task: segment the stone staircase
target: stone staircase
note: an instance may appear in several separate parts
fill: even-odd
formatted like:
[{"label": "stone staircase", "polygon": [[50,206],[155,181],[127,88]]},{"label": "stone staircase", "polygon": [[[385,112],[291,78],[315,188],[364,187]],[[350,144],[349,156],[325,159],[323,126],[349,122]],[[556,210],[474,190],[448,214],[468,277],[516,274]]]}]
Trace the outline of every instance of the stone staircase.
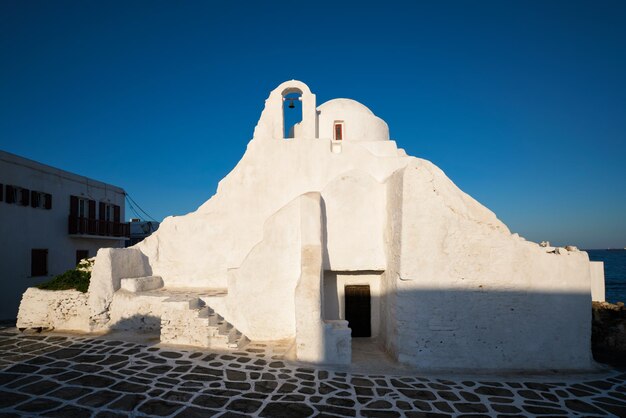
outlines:
[{"label": "stone staircase", "polygon": [[183,296],[175,296],[164,300],[161,318],[161,331],[160,342],[168,344],[185,345],[210,348],[227,349],[235,349],[244,347],[249,340],[239,331],[197,297]]}]

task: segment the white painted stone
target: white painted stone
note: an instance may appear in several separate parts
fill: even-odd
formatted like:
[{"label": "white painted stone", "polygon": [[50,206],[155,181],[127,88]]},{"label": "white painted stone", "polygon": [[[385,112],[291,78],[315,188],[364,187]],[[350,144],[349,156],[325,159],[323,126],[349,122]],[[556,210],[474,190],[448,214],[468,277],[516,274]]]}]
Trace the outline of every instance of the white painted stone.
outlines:
[{"label": "white painted stone", "polygon": [[100,249],[97,254],[91,276],[88,301],[92,325],[96,329],[106,326],[109,319],[109,309],[114,293],[121,288],[121,278],[151,276],[151,268],[146,257],[137,248],[119,249],[107,248],[109,249]]},{"label": "white painted stone", "polygon": [[592,301],[603,302],[605,301],[605,285],[604,264],[603,262],[593,261],[590,263],[591,285],[591,293]]},{"label": "white painted stone", "polygon": [[121,278],[121,289],[131,292],[135,293],[139,292],[152,290],[157,289],[163,287],[163,279],[159,276],[144,276],[146,277],[128,278]]},{"label": "white painted stone", "polygon": [[20,329],[25,328],[38,328],[83,331],[89,331],[89,312],[87,304],[87,294],[74,290],[53,291],[34,288],[28,288],[23,295],[18,314],[16,327]]}]

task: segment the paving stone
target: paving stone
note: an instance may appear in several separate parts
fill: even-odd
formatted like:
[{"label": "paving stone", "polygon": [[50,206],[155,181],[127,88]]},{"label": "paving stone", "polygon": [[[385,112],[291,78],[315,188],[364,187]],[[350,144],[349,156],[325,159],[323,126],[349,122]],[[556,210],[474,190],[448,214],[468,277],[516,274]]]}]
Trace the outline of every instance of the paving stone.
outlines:
[{"label": "paving stone", "polygon": [[10,373],[27,374],[36,373],[40,368],[36,366],[24,364],[18,364],[7,369],[3,372]]},{"label": "paving stone", "polygon": [[255,391],[263,393],[271,393],[275,390],[278,385],[278,382],[274,381],[258,381],[254,383],[254,391]]},{"label": "paving stone", "polygon": [[123,396],[109,405],[109,409],[127,411],[131,411],[133,410],[146,399],[146,396],[139,394],[129,394]]},{"label": "paving stone", "polygon": [[401,417],[401,413],[396,411],[394,411],[388,410],[390,411],[370,410],[365,409],[360,411],[361,415],[366,417],[383,418],[394,418]]},{"label": "paving stone", "polygon": [[5,408],[16,405],[29,399],[29,397],[22,394],[8,392],[0,390],[0,408]]},{"label": "paving stone", "polygon": [[452,416],[448,414],[436,413],[428,412],[424,412],[407,411],[405,414],[407,418],[451,418]]},{"label": "paving stone", "polygon": [[197,374],[210,375],[210,376],[223,377],[224,372],[220,369],[203,367],[204,366],[195,366],[191,371],[191,373]]},{"label": "paving stone", "polygon": [[459,394],[468,402],[480,402],[480,398],[474,394],[469,392],[464,391],[460,391]]},{"label": "paving stone", "polygon": [[193,404],[204,407],[217,409],[221,408],[226,405],[230,398],[221,397],[212,395],[198,395],[192,402]]},{"label": "paving stone", "polygon": [[453,413],[454,411],[454,409],[447,403],[442,401],[438,401],[432,403],[433,406],[440,411],[445,412]]},{"label": "paving stone", "polygon": [[51,399],[40,397],[36,397],[15,407],[16,410],[21,411],[32,413],[38,413],[47,411],[58,408],[62,404],[59,402]]},{"label": "paving stone", "polygon": [[226,377],[228,380],[235,381],[245,381],[246,379],[246,374],[247,373],[233,370],[226,370]]},{"label": "paving stone", "polygon": [[52,391],[61,387],[57,383],[47,380],[43,380],[23,387],[19,390],[22,392],[34,395],[42,395]]},{"label": "paving stone", "polygon": [[391,409],[393,405],[389,402],[385,400],[376,400],[372,402],[371,402],[366,405],[367,408],[372,409]]},{"label": "paving stone", "polygon": [[92,393],[92,389],[82,388],[84,387],[70,386],[65,386],[52,392],[47,395],[48,396],[65,400],[69,400],[76,399],[90,393]]},{"label": "paving stone", "polygon": [[485,405],[478,403],[454,403],[453,405],[459,412],[466,413],[487,413],[488,411],[487,407]]},{"label": "paving stone", "polygon": [[116,381],[110,378],[97,375],[82,375],[79,377],[69,381],[69,384],[80,386],[85,386],[90,387],[101,388],[110,386],[116,382]]},{"label": "paving stone", "polygon": [[452,392],[450,391],[437,391],[437,394],[443,399],[449,401],[459,401],[460,399],[459,397]]},{"label": "paving stone", "polygon": [[610,404],[599,402],[594,402],[594,405],[606,411],[619,417],[626,417],[626,405],[619,406],[619,405]]},{"label": "paving stone", "polygon": [[137,393],[146,393],[149,391],[150,387],[147,385],[128,382],[120,382],[110,387],[112,389],[118,391],[124,392]]},{"label": "paving stone", "polygon": [[326,400],[327,404],[337,406],[343,407],[347,407],[349,408],[354,407],[355,403],[355,401],[351,399],[334,397],[330,397]]},{"label": "paving stone", "polygon": [[355,393],[360,396],[374,396],[374,393],[372,389],[368,387],[363,387],[356,386],[354,389]]},{"label": "paving stone", "polygon": [[318,404],[314,407],[320,412],[338,415],[344,417],[352,417],[356,416],[356,411],[353,409],[327,405],[322,405]]},{"label": "paving stone", "polygon": [[316,411],[306,404],[298,403],[270,402],[260,411],[260,416],[265,417],[285,417],[302,418],[311,416]]},{"label": "paving stone", "polygon": [[103,391],[98,391],[83,397],[76,402],[79,404],[85,406],[94,407],[98,408],[108,404],[123,395],[119,393],[106,390],[101,390]]},{"label": "paving stone", "polygon": [[225,382],[225,388],[230,389],[244,391],[250,390],[251,386],[251,384],[250,383],[240,382],[227,382],[229,381]]},{"label": "paving stone", "polygon": [[473,391],[477,394],[491,396],[512,397],[515,395],[509,390],[502,388],[487,386],[480,386]]},{"label": "paving stone", "polygon": [[220,381],[221,379],[220,377],[202,374],[190,373],[182,376],[181,375],[181,379],[189,381],[206,382],[216,381]]},{"label": "paving stone", "polygon": [[82,354],[82,350],[73,348],[64,348],[51,353],[49,353],[46,355],[54,359],[69,359],[78,356]]},{"label": "paving stone", "polygon": [[423,400],[432,401],[438,399],[433,392],[426,390],[414,390],[400,389],[399,392],[409,398],[419,400]]},{"label": "paving stone", "polygon": [[545,407],[543,406],[522,405],[522,408],[526,411],[533,414],[540,415],[567,415],[567,413],[561,409]]},{"label": "paving stone", "polygon": [[416,408],[422,411],[426,411],[427,412],[432,410],[432,407],[430,403],[424,401],[418,400],[414,400],[413,403],[414,408]]},{"label": "paving stone", "polygon": [[139,412],[146,414],[150,416],[168,416],[173,414],[177,411],[183,407],[183,405],[178,403],[171,402],[160,399],[149,399],[141,405],[138,409]]},{"label": "paving stone", "polygon": [[491,407],[493,410],[500,413],[513,414],[522,412],[518,407],[511,405],[492,404]]},{"label": "paving stone", "polygon": [[189,406],[180,411],[175,417],[178,418],[200,418],[211,417],[221,413],[218,411],[208,409]]},{"label": "paving stone", "polygon": [[374,383],[371,380],[362,378],[354,378],[351,380],[351,384],[355,386],[370,387],[374,387]]},{"label": "paving stone", "polygon": [[182,357],[182,354],[178,352],[168,351],[162,351],[157,354],[159,355],[166,358],[173,359],[177,359]]},{"label": "paving stone", "polygon": [[244,413],[253,413],[258,410],[262,403],[262,402],[254,400],[242,399],[236,399],[232,401],[227,405],[227,410],[231,411],[232,410]]},{"label": "paving stone", "polygon": [[78,418],[89,417],[93,414],[92,410],[86,408],[82,408],[74,405],[64,405],[62,407],[46,413],[41,416],[47,417],[70,418]]}]

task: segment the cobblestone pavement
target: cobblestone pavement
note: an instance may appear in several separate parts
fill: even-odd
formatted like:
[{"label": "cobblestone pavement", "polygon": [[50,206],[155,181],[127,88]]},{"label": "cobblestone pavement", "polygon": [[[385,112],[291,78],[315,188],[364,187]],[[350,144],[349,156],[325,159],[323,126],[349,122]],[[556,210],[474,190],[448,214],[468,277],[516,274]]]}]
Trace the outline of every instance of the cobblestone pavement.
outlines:
[{"label": "cobblestone pavement", "polygon": [[0,416],[113,417],[117,416],[236,417],[252,416],[271,417],[347,416],[355,417],[544,416],[626,416],[626,373],[609,371],[577,378],[573,376],[490,378],[441,378],[425,376],[368,375],[302,367],[283,361],[286,345],[253,343],[234,353],[213,353],[206,351],[189,351],[107,339],[45,334],[21,335],[14,329],[2,329],[0,333]]}]

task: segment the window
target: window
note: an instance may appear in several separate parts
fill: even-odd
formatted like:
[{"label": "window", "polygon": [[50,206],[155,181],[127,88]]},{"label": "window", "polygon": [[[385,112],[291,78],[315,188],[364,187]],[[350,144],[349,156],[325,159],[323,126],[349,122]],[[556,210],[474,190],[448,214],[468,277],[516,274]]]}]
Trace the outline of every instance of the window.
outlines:
[{"label": "window", "polygon": [[14,203],[17,199],[17,191],[15,187],[7,184],[6,189],[6,203]]},{"label": "window", "polygon": [[28,189],[22,188],[17,189],[19,190],[20,204],[23,206],[29,206],[30,202],[30,192]]},{"label": "window", "polygon": [[76,250],[76,265],[78,265],[79,264],[81,260],[88,258],[89,258],[89,251],[87,250]]},{"label": "window", "polygon": [[30,206],[33,208],[39,208],[52,209],[52,195],[50,194],[24,188],[12,185],[4,185],[0,184],[0,201],[4,200],[10,204],[16,203],[22,206]]},{"label": "window", "polygon": [[50,210],[52,207],[52,195],[47,193],[44,193],[44,208],[48,210]]},{"label": "window", "polygon": [[43,207],[43,203],[44,203],[42,196],[43,194],[40,192],[34,191],[31,191],[31,201],[30,203],[33,208]]},{"label": "window", "polygon": [[31,249],[31,277],[48,276],[48,249]]},{"label": "window", "polygon": [[341,121],[335,121],[334,124],[334,140],[343,140],[344,132],[343,133],[344,127],[344,123]]}]

